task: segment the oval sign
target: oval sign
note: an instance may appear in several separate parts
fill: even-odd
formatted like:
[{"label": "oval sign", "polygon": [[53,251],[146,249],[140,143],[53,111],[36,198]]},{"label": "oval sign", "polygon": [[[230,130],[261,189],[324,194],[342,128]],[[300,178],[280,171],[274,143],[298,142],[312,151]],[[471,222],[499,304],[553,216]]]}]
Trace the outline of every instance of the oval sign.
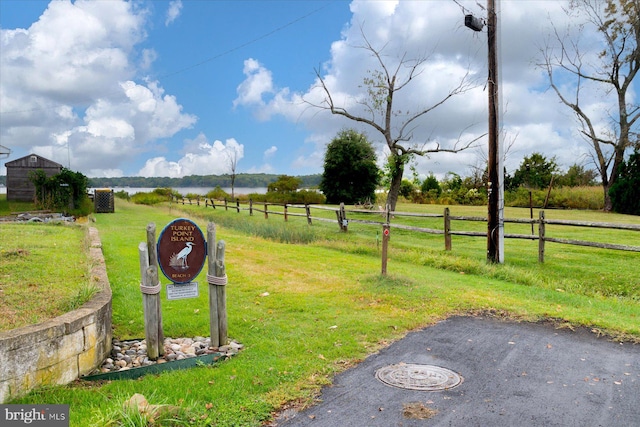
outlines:
[{"label": "oval sign", "polygon": [[202,269],[206,258],[207,250],[206,241],[202,232],[198,226],[192,221],[184,218],[179,218],[168,224],[162,231],[157,244],[158,262],[163,273],[168,279],[175,283],[187,283],[193,281]]}]

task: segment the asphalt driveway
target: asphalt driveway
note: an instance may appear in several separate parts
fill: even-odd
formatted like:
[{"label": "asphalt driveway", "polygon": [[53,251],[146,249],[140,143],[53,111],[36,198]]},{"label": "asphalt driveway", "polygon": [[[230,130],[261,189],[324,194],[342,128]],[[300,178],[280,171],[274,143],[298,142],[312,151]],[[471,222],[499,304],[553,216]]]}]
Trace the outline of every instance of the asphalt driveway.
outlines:
[{"label": "asphalt driveway", "polygon": [[[492,318],[466,317],[453,317],[423,330],[410,333],[404,338],[368,358],[357,366],[337,376],[332,386],[325,388],[317,405],[302,412],[285,410],[276,421],[278,427],[466,426],[607,426],[640,426],[640,345],[614,342],[587,329],[557,329],[553,324],[521,323]],[[440,391],[427,391],[391,386],[376,378],[376,371],[386,367],[402,367],[407,365],[445,368],[460,377],[460,384]]]}]

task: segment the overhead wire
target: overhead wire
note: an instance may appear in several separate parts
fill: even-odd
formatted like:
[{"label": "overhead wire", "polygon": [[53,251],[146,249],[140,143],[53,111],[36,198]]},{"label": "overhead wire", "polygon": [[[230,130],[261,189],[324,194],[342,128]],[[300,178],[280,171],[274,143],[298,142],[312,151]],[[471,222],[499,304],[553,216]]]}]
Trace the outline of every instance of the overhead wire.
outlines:
[{"label": "overhead wire", "polygon": [[279,27],[276,28],[260,36],[242,44],[203,60],[199,62],[179,70],[158,76],[158,78],[164,78],[173,76],[187,71],[205,64],[209,62],[239,50],[245,47],[255,43],[268,37],[313,15],[325,8],[328,7],[329,3],[325,3],[324,5]]},{"label": "overhead wire", "polygon": [[[241,49],[273,35],[315,14],[328,7],[332,2],[327,2],[321,6],[278,27],[251,40],[234,47],[189,66],[178,70],[157,76],[157,79],[171,77],[185,72],[203,65],[207,63]],[[5,111],[0,111],[0,114],[13,114],[26,113],[51,110],[59,108],[59,105],[43,108],[36,108],[23,110]]]}]

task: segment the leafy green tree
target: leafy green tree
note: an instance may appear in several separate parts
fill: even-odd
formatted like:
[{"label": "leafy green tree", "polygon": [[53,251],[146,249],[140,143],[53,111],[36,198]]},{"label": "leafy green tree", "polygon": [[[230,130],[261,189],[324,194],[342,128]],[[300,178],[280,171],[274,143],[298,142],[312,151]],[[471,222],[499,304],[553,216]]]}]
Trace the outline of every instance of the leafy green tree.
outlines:
[{"label": "leafy green tree", "polygon": [[350,204],[367,200],[375,201],[375,191],[380,179],[380,171],[376,163],[375,150],[364,134],[352,129],[347,129],[340,132],[329,144],[325,153],[324,170],[320,184],[320,189],[326,197],[328,203],[346,203]]},{"label": "leafy green tree", "polygon": [[423,182],[421,186],[421,192],[424,194],[433,194],[437,197],[441,195],[442,189],[439,182],[432,172]]},{"label": "leafy green tree", "polygon": [[442,183],[442,187],[443,191],[447,191],[450,192],[459,190],[462,186],[463,181],[461,177],[457,173],[449,171],[445,176]]},{"label": "leafy green tree", "polygon": [[588,169],[581,165],[575,164],[569,168],[567,172],[559,177],[555,182],[560,186],[576,187],[579,186],[592,186],[596,185],[596,180],[597,174],[594,170]]},{"label": "leafy green tree", "polygon": [[611,188],[609,192],[611,198],[613,210],[616,212],[635,215],[640,215],[640,152],[637,148],[630,157],[627,162],[622,162],[617,180]]},{"label": "leafy green tree", "polygon": [[302,180],[296,177],[285,175],[280,175],[277,181],[268,184],[267,188],[267,192],[272,193],[291,193],[297,191],[301,184]]},{"label": "leafy green tree", "polygon": [[558,172],[559,168],[556,162],[555,157],[548,159],[540,153],[534,153],[530,156],[524,158],[519,168],[514,174],[511,184],[512,189],[521,186],[525,186],[534,189],[543,189],[548,187],[554,174]]},{"label": "leafy green tree", "polygon": [[400,195],[405,198],[409,200],[413,200],[415,198],[417,191],[417,189],[413,182],[410,181],[406,179],[403,179],[401,184],[400,191]]}]

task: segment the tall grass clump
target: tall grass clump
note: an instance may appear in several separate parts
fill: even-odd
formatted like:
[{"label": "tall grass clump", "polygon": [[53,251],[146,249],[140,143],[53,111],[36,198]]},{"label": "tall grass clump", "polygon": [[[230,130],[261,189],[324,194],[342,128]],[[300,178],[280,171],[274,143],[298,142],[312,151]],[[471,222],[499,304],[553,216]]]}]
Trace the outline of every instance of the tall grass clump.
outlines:
[{"label": "tall grass clump", "polygon": [[[604,200],[602,187],[596,186],[579,186],[577,187],[554,187],[549,194],[548,189],[542,190],[530,190],[524,187],[520,187],[515,190],[505,192],[505,205],[513,207],[521,207],[526,208],[531,204],[535,207],[544,207],[547,201],[546,207],[559,209],[602,210],[604,206]],[[531,200],[529,194],[531,191]]]},{"label": "tall grass clump", "polygon": [[154,394],[149,395],[149,405],[154,405],[150,410],[148,405],[144,411],[140,411],[135,404],[129,401],[130,397],[120,393],[117,396],[106,399],[108,407],[101,412],[95,411],[93,417],[93,425],[98,425],[108,427],[146,427],[158,425],[159,426],[184,426],[190,424],[189,419],[194,417],[190,410],[185,408],[171,405],[165,403],[157,404],[159,398]]},{"label": "tall grass clump", "polygon": [[320,192],[312,190],[297,190],[299,191],[287,192],[268,192],[264,194],[254,193],[248,195],[243,199],[250,199],[256,202],[260,202],[290,204],[322,204],[326,203],[326,197]]},{"label": "tall grass clump", "polygon": [[147,205],[151,206],[159,204],[165,202],[170,201],[172,197],[181,197],[181,195],[176,191],[170,188],[157,188],[150,192],[143,192],[137,193],[130,197],[130,201],[136,204]]},{"label": "tall grass clump", "polygon": [[122,190],[115,192],[114,195],[117,199],[118,198],[129,201],[131,198],[131,197],[128,192],[124,190]]},{"label": "tall grass clump", "polygon": [[296,244],[308,244],[318,240],[318,232],[305,224],[289,224],[282,222],[256,221],[248,221],[244,218],[236,216],[226,215],[218,215],[208,217],[209,220],[248,235],[265,238],[279,243]]}]

